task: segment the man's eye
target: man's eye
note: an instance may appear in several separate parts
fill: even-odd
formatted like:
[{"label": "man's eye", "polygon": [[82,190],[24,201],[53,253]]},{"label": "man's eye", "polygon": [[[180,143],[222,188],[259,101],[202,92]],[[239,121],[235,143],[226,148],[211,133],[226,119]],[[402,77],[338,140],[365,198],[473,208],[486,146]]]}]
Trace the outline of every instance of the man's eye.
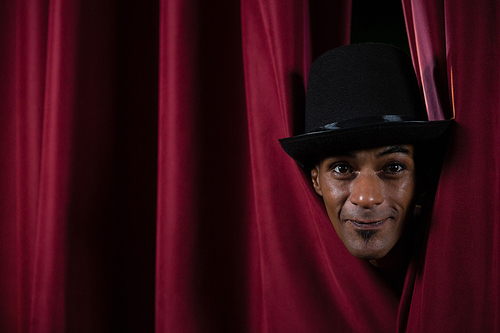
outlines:
[{"label": "man's eye", "polygon": [[399,173],[405,170],[406,169],[405,165],[398,163],[393,163],[386,166],[386,171],[390,173]]},{"label": "man's eye", "polygon": [[352,170],[350,166],[349,165],[341,164],[335,164],[337,165],[333,165],[332,168],[333,171],[338,174],[346,174],[352,172]]}]

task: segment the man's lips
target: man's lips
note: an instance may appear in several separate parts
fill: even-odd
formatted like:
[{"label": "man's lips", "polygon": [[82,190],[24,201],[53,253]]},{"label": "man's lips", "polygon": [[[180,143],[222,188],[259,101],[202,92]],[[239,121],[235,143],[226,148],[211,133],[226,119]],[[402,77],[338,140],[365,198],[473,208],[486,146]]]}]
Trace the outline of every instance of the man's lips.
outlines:
[{"label": "man's lips", "polygon": [[346,219],[346,222],[348,222],[358,229],[368,230],[371,229],[375,229],[379,228],[384,225],[388,218],[384,218],[386,219],[374,220],[360,220]]}]

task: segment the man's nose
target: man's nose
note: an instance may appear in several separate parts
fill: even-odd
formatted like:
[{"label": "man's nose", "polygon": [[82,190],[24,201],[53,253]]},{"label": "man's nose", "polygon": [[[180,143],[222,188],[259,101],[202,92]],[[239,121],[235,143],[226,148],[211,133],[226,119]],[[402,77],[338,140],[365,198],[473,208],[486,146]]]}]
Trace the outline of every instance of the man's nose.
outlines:
[{"label": "man's nose", "polygon": [[352,204],[366,208],[371,208],[382,203],[384,199],[382,187],[381,180],[376,174],[372,173],[364,174],[366,173],[360,173],[352,183],[352,187],[351,194],[349,199]]}]

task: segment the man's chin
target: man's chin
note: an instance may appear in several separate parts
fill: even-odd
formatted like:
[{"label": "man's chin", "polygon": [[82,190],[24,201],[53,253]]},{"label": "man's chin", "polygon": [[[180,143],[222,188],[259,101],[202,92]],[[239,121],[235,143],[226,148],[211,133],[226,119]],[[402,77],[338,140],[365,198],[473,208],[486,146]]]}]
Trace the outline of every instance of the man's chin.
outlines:
[{"label": "man's chin", "polygon": [[348,251],[354,256],[360,259],[369,260],[379,260],[385,257],[389,253],[396,243],[392,237],[388,237],[379,230],[369,229],[363,230],[358,228],[353,234],[352,230],[348,235],[344,234],[343,236],[349,236],[341,238]]},{"label": "man's chin", "polygon": [[385,257],[390,250],[385,248],[377,248],[369,245],[373,245],[374,244],[365,243],[363,240],[363,244],[359,244],[362,246],[348,247],[349,252],[354,256],[360,259],[369,260],[379,260]]},{"label": "man's chin", "polygon": [[367,253],[351,252],[354,256],[360,259],[368,260],[370,261],[374,260],[378,260],[382,259],[385,255],[381,255],[374,253]]}]

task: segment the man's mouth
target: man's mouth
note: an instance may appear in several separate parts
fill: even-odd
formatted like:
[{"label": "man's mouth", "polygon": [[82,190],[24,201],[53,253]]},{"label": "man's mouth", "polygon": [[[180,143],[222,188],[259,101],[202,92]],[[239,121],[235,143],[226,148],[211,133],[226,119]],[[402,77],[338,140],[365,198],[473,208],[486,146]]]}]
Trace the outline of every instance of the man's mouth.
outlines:
[{"label": "man's mouth", "polygon": [[365,221],[361,220],[354,220],[348,219],[345,221],[350,223],[357,229],[369,230],[374,229],[380,228],[388,219],[389,218],[384,218],[386,219],[372,221],[374,220]]}]

